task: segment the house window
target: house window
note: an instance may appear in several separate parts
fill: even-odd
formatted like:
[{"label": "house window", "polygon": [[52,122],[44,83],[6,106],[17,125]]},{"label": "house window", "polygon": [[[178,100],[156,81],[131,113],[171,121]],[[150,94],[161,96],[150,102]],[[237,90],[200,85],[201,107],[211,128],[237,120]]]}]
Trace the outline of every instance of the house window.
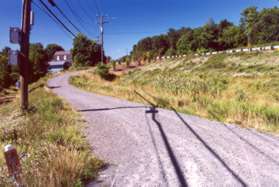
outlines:
[{"label": "house window", "polygon": [[67,56],[65,54],[64,56],[64,60],[67,60]]},{"label": "house window", "polygon": [[60,56],[57,56],[57,61],[60,61]]}]

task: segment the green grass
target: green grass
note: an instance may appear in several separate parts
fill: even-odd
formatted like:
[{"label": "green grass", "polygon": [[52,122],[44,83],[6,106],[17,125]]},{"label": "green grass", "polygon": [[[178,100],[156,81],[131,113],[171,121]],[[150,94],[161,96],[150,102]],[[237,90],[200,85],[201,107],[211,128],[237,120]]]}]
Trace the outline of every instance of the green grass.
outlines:
[{"label": "green grass", "polygon": [[140,91],[155,102],[161,107],[166,108],[174,108],[179,111],[229,123],[235,123],[248,128],[255,128],[262,131],[266,131],[275,133],[279,133],[279,69],[279,52],[272,53],[263,53],[235,54],[231,55],[223,54],[213,56],[209,58],[202,57],[196,58],[189,58],[174,60],[165,60],[160,63],[152,63],[141,68],[141,70],[135,70],[119,77],[111,82],[102,80],[95,75],[94,72],[89,72],[71,79],[71,83],[81,88],[102,94],[114,96],[134,101],[142,102],[134,93],[134,89]]},{"label": "green grass", "polygon": [[[12,144],[17,147],[18,153],[25,153],[26,156],[21,160],[22,168],[22,178],[26,186],[50,186],[83,186],[87,181],[95,178],[99,170],[104,164],[92,155],[91,149],[80,129],[85,125],[82,119],[66,104],[60,99],[51,93],[47,92],[41,86],[30,93],[30,109],[25,115],[21,115],[18,110],[19,106],[18,99],[12,102],[7,104],[0,105],[0,116],[1,120],[0,131],[0,146],[3,151],[3,145]],[[10,186],[12,185],[7,175],[7,169],[4,161],[3,154],[0,154],[0,186]],[[34,87],[45,82],[43,79],[31,86]]]}]

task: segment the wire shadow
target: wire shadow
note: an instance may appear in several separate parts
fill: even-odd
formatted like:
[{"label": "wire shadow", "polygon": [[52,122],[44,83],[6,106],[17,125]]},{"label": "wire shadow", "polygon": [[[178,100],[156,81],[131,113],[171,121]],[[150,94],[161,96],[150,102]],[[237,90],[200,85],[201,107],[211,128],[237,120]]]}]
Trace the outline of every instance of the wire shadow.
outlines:
[{"label": "wire shadow", "polygon": [[54,89],[61,88],[61,86],[48,86],[49,89]]},{"label": "wire shadow", "polygon": [[147,106],[127,106],[123,107],[119,107],[105,108],[100,108],[90,109],[86,109],[78,110],[78,112],[90,112],[105,111],[113,110],[126,109],[130,109],[143,108],[147,108]]},{"label": "wire shadow", "polygon": [[267,158],[271,161],[275,163],[273,164],[279,165],[279,162],[275,160],[271,157],[258,148],[247,140],[238,134],[233,130],[229,127],[227,125],[223,124],[226,128],[241,140],[247,144],[255,150]]},{"label": "wire shadow", "polygon": [[146,113],[151,113],[152,115],[152,120],[154,121],[157,126],[159,130],[163,140],[169,156],[171,161],[173,165],[178,179],[180,183],[180,186],[185,187],[189,186],[188,185],[186,180],[184,176],[181,168],[180,167],[176,157],[171,147],[167,137],[164,131],[160,122],[156,119],[156,115],[158,112],[155,107],[151,107],[150,110],[146,111]]},{"label": "wire shadow", "polygon": [[[247,129],[248,132],[253,135],[261,139],[266,142],[271,144],[275,147],[279,147],[279,144],[274,143],[273,141],[275,141],[279,142],[279,139],[274,139],[276,138],[271,137],[268,135],[262,133],[254,132],[253,130],[249,129]],[[268,136],[269,136],[269,138],[265,137]]]},{"label": "wire shadow", "polygon": [[150,134],[151,139],[153,146],[155,150],[156,158],[157,158],[159,167],[162,172],[162,176],[164,181],[167,185],[168,187],[168,183],[167,178],[163,164],[161,158],[160,158],[158,149],[154,135],[152,131],[152,129],[147,117],[147,113],[145,113],[145,118],[147,125],[149,134]]},{"label": "wire shadow", "polygon": [[213,154],[216,159],[223,165],[223,167],[227,169],[231,174],[241,185],[245,187],[248,186],[242,178],[232,170],[220,156],[204,141],[194,130],[182,117],[173,107],[172,109],[174,112],[183,123],[192,133],[204,146],[209,152]]}]

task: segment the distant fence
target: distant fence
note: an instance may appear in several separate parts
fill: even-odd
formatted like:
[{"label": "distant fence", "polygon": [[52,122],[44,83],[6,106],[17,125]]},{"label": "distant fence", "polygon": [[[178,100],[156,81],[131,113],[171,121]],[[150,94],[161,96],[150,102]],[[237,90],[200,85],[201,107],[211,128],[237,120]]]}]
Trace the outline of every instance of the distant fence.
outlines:
[{"label": "distant fence", "polygon": [[[210,56],[218,54],[227,54],[244,53],[257,52],[264,51],[268,51],[279,50],[279,45],[275,45],[273,46],[268,46],[260,47],[248,48],[230,49],[231,50],[218,51],[203,53],[199,54],[199,53],[194,54],[194,56],[198,57],[199,56]],[[185,54],[183,55],[165,56],[158,56],[157,55],[156,60],[172,59],[186,57],[187,55]]]}]

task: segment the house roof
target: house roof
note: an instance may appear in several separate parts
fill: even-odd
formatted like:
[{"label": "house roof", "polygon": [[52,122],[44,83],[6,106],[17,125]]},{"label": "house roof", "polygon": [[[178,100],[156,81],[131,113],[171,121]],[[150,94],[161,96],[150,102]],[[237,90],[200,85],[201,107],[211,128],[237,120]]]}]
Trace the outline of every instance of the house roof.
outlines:
[{"label": "house roof", "polygon": [[54,55],[56,56],[59,55],[71,55],[71,51],[57,51],[57,53],[56,51]]}]

